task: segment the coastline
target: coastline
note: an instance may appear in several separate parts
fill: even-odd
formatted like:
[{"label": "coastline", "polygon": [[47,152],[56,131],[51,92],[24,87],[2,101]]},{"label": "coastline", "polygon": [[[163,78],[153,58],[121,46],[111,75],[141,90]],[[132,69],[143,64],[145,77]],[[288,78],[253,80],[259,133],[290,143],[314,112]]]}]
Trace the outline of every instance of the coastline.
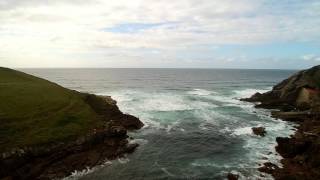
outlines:
[{"label": "coastline", "polygon": [[319,86],[320,66],[316,66],[307,70],[300,71],[276,85],[271,91],[262,94],[258,93],[249,98],[245,98],[240,100],[255,103],[260,103],[255,106],[257,108],[269,109],[273,110],[272,117],[286,121],[297,123],[295,134],[289,137],[276,137],[277,146],[274,148],[283,158],[281,162],[283,166],[281,168],[274,164],[268,162],[258,169],[259,171],[270,174],[276,179],[282,180],[289,179],[320,179],[320,99]]},{"label": "coastline", "polygon": [[[319,116],[313,116],[309,117],[292,119],[281,118],[283,120],[297,123],[296,130],[295,134],[290,137],[277,137],[277,146],[275,147],[276,151],[284,158],[280,161],[284,167],[280,168],[273,164],[268,162],[264,164],[264,166],[260,167],[259,171],[270,174],[276,179],[320,179],[319,166],[319,136],[319,132],[320,122],[315,119],[319,119]],[[275,118],[280,118],[275,115]]]}]

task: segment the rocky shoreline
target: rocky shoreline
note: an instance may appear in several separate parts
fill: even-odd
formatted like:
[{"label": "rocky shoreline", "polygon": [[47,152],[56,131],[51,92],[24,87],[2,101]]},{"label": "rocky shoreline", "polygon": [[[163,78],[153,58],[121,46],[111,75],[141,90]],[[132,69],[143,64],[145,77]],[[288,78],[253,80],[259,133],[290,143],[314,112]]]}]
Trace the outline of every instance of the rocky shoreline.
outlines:
[{"label": "rocky shoreline", "polygon": [[289,78],[274,86],[272,90],[263,94],[257,93],[250,98],[243,99],[241,100],[256,103],[256,108],[263,108],[276,110],[271,115],[276,118],[297,123],[297,131],[290,137],[277,137],[276,139],[277,143],[276,150],[283,158],[281,162],[284,166],[281,168],[269,162],[265,163],[264,166],[260,167],[258,171],[271,174],[276,179],[282,180],[293,179],[320,179],[320,90],[320,66],[316,66],[310,69],[298,72]]},{"label": "rocky shoreline", "polygon": [[123,156],[128,153],[132,153],[139,145],[134,143],[129,143],[128,138],[127,131],[132,130],[137,130],[143,127],[143,123],[136,117],[122,113],[117,106],[115,101],[109,97],[103,96],[98,96],[90,94],[82,94],[84,95],[86,103],[90,105],[93,110],[105,120],[105,125],[98,129],[93,129],[85,136],[75,138],[74,141],[68,142],[64,142],[33,147],[27,147],[14,149],[9,152],[3,153],[0,157],[0,179],[59,179],[71,175],[72,172],[79,171],[102,164],[107,160],[111,160]]}]

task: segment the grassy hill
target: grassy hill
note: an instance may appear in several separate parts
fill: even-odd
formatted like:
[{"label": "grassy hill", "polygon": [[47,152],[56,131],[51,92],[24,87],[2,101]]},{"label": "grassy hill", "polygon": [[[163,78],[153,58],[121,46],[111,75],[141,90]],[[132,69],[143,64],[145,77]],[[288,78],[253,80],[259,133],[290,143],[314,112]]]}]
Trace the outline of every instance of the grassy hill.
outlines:
[{"label": "grassy hill", "polygon": [[64,88],[58,85],[42,79],[17,71],[0,67],[0,152],[10,150],[11,148],[37,145],[42,144],[47,144],[58,141],[67,141],[79,136],[87,133],[89,129],[102,125],[103,121],[99,117],[95,111],[84,101],[84,94]]}]

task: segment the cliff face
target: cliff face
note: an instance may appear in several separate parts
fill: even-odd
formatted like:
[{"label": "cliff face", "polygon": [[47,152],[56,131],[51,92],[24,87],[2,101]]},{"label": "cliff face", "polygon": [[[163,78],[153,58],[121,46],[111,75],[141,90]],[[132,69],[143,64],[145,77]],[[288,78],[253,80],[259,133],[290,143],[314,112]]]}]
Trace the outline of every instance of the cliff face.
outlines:
[{"label": "cliff face", "polygon": [[97,96],[92,94],[82,93],[64,88],[58,85],[42,79],[17,71],[0,67],[0,179],[4,178],[13,179],[50,179],[61,178],[69,175],[76,170],[80,171],[89,167],[101,164],[107,159],[112,159],[134,151],[138,144],[131,144],[127,139],[127,131],[140,129],[144,124],[137,118],[121,112],[113,99],[103,96]]},{"label": "cliff face", "polygon": [[306,109],[311,108],[313,102],[311,102],[311,97],[309,102],[303,103],[299,103],[299,97],[304,94],[303,90],[307,90],[306,92],[312,91],[311,94],[317,94],[317,92],[320,92],[320,65],[307,70],[300,71],[287,79],[274,86],[272,90],[268,92],[263,94],[257,93],[250,98],[241,100],[252,102],[258,102],[262,103],[256,106],[258,107],[267,108],[274,109],[272,108],[280,109],[285,111],[289,111],[295,109]]},{"label": "cliff face", "polygon": [[320,66],[316,66],[310,69],[298,72],[292,76],[273,87],[272,91],[262,94],[258,93],[249,98],[241,100],[252,102],[259,102],[262,104],[257,104],[256,107],[263,108],[276,109],[281,110],[272,113],[273,116],[287,121],[293,121],[298,124],[297,131],[292,137],[288,138],[279,137],[276,139],[278,144],[276,148],[277,152],[285,159],[282,160],[283,168],[279,168],[270,163],[266,163],[263,167],[259,168],[260,171],[272,174],[277,179],[320,179],[320,98]]}]

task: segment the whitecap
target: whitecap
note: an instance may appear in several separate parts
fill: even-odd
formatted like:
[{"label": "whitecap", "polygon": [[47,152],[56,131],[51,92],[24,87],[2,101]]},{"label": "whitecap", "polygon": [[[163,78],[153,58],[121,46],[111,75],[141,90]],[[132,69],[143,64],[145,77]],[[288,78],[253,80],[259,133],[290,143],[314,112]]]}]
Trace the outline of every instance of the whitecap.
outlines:
[{"label": "whitecap", "polygon": [[214,91],[210,91],[203,89],[194,89],[191,91],[186,92],[191,95],[206,96],[210,95],[211,94],[216,94],[216,92]]},{"label": "whitecap", "polygon": [[172,95],[164,95],[158,94],[160,95],[155,96],[145,99],[144,98],[142,102],[140,105],[140,109],[144,110],[145,111],[174,111],[191,110],[194,108],[187,103],[181,97]]},{"label": "whitecap", "polygon": [[119,159],[118,157],[118,162],[122,164],[125,164],[129,162],[131,160],[129,158],[125,157],[120,157]]},{"label": "whitecap", "polygon": [[232,134],[233,135],[245,135],[252,134],[252,127],[242,127],[240,128],[236,128]]},{"label": "whitecap", "polygon": [[112,164],[112,162],[107,160],[107,162],[106,160],[103,164],[90,168],[88,167],[80,171],[76,170],[75,171],[71,173],[71,175],[62,179],[63,180],[77,180],[84,176],[94,172],[106,166],[108,166]]},{"label": "whitecap", "polygon": [[225,128],[219,130],[220,133],[228,133],[233,131],[228,127],[225,127]]},{"label": "whitecap", "polygon": [[172,176],[176,176],[175,175],[171,173],[165,168],[161,168],[161,170],[169,176],[174,177]]},{"label": "whitecap", "polygon": [[247,88],[249,89],[239,90],[234,90],[233,92],[235,93],[235,97],[242,98],[248,98],[252,96],[253,95],[258,92],[260,93],[264,93],[271,90],[271,88],[259,89]]},{"label": "whitecap", "polygon": [[129,139],[129,144],[135,144],[144,145],[148,143],[148,140],[144,139],[131,139],[130,141]]}]

